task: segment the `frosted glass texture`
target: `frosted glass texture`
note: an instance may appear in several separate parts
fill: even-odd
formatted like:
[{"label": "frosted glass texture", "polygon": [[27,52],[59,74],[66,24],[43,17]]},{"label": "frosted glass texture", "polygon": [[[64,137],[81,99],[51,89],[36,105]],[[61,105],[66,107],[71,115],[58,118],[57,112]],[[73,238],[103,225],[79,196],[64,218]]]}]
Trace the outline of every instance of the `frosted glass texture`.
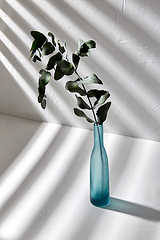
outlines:
[{"label": "frosted glass texture", "polygon": [[96,125],[95,123],[94,128],[94,146],[91,154],[90,163],[90,200],[93,205],[101,207],[108,205],[110,203],[109,190],[109,174],[108,161],[108,157],[105,149],[103,143],[103,124],[101,125]]}]

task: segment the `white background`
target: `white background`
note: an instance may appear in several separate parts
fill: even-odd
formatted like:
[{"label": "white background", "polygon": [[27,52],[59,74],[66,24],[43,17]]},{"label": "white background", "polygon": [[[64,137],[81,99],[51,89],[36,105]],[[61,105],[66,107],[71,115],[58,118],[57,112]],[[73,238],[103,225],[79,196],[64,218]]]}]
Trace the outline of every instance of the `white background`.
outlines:
[{"label": "white background", "polygon": [[[0,0],[0,135],[0,240],[95,240],[99,239],[120,240],[160,240],[160,235],[160,117],[160,44],[160,2],[155,0],[97,0]],[[109,159],[110,171],[110,186],[111,204],[105,209],[97,208],[91,205],[89,199],[89,159],[93,144],[93,126],[82,119],[75,116],[72,109],[76,106],[75,96],[64,89],[65,82],[69,80],[75,80],[75,76],[68,77],[56,82],[52,79],[47,89],[47,109],[43,111],[37,101],[37,86],[39,69],[44,67],[46,60],[44,56],[44,63],[35,65],[29,58],[32,39],[30,35],[30,30],[37,30],[46,34],[50,31],[54,33],[57,38],[67,42],[69,53],[74,52],[77,48],[77,43],[80,38],[85,40],[94,39],[98,48],[92,51],[90,58],[82,60],[78,70],[82,78],[95,72],[104,83],[103,88],[108,90],[111,94],[112,107],[109,112],[107,120],[104,125],[104,140]]]}]

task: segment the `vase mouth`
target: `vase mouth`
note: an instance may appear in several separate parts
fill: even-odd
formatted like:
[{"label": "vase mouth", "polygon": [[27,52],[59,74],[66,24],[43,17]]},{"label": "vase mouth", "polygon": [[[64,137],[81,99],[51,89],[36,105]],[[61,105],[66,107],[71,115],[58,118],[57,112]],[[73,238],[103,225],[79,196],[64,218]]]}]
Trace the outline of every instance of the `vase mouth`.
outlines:
[{"label": "vase mouth", "polygon": [[99,125],[99,124],[94,123],[94,126],[98,127],[103,126],[103,123]]}]

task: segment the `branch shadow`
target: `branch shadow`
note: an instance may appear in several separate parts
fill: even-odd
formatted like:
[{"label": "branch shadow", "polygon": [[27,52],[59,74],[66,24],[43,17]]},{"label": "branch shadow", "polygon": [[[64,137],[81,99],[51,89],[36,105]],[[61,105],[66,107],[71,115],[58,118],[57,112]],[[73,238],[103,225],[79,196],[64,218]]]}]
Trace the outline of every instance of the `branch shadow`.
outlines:
[{"label": "branch shadow", "polygon": [[110,205],[103,207],[103,209],[110,210],[117,212],[118,212],[134,216],[148,220],[153,221],[160,221],[160,211],[159,211],[155,209],[138,204],[123,200],[111,197],[110,200]]}]

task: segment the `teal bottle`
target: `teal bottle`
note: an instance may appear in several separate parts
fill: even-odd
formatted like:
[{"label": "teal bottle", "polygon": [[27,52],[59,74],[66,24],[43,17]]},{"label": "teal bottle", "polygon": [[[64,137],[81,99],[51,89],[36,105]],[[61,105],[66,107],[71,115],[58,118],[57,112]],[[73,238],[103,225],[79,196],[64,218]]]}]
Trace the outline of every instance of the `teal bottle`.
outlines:
[{"label": "teal bottle", "polygon": [[94,146],[91,154],[90,163],[90,200],[92,204],[96,206],[101,207],[107,206],[110,202],[109,191],[109,173],[108,158],[103,142],[103,123],[102,125],[98,125],[94,124]]}]

